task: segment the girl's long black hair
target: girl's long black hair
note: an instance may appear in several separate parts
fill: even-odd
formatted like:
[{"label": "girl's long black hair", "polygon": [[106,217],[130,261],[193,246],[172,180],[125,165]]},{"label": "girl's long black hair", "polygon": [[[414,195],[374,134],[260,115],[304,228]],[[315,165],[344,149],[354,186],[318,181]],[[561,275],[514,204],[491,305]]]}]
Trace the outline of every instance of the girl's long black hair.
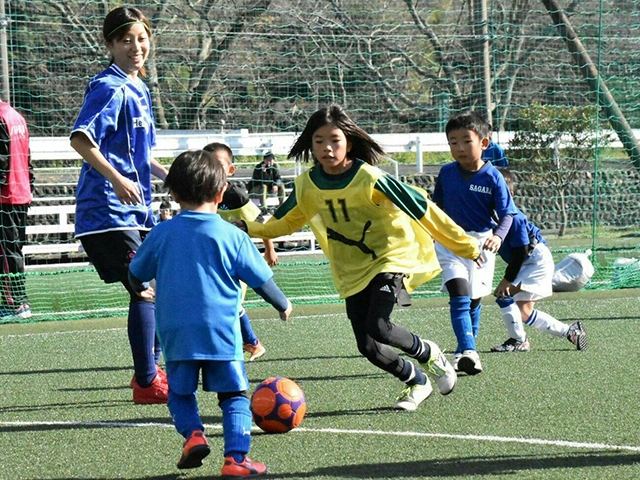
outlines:
[{"label": "girl's long black hair", "polygon": [[[312,141],[314,133],[320,128],[328,124],[332,124],[342,130],[352,146],[348,156],[352,159],[359,159],[371,165],[377,164],[382,156],[386,155],[383,149],[372,137],[359,127],[355,123],[345,112],[341,106],[333,104],[319,110],[312,114],[300,136],[296,141],[288,154],[288,158],[300,158],[306,162],[313,158],[312,151]],[[314,162],[318,162],[314,157]]]}]

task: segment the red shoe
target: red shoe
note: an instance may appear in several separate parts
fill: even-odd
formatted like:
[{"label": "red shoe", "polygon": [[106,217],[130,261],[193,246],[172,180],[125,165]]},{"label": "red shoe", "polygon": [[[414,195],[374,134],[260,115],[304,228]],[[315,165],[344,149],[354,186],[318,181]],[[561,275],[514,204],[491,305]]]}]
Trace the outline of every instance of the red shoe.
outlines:
[{"label": "red shoe", "polygon": [[[167,377],[166,372],[164,372],[157,364],[156,367],[156,371],[157,375],[162,383],[167,383]],[[130,388],[134,388],[134,384],[136,383],[136,378],[134,373],[130,382]]]},{"label": "red shoe", "polygon": [[245,457],[242,462],[236,462],[232,456],[225,457],[221,473],[223,478],[251,477],[255,477],[267,474],[267,467],[263,464],[258,462],[252,461],[249,457]]},{"label": "red shoe", "polygon": [[160,380],[161,382],[166,384],[167,382],[167,375],[165,371],[161,369],[157,364],[156,366],[156,370],[157,376]]},{"label": "red shoe", "polygon": [[177,464],[177,468],[184,469],[196,468],[202,466],[202,460],[209,455],[210,451],[211,451],[207,440],[203,432],[199,430],[194,430],[191,435],[184,443],[183,452]]},{"label": "red shoe", "polygon": [[266,353],[266,349],[260,340],[258,340],[256,345],[248,343],[243,344],[243,350],[249,353],[250,355],[248,359],[249,362],[253,361],[261,357]]},{"label": "red shoe", "polygon": [[160,380],[159,375],[156,375],[149,387],[143,388],[134,379],[133,392],[133,402],[137,404],[165,404],[168,400],[168,384]]}]

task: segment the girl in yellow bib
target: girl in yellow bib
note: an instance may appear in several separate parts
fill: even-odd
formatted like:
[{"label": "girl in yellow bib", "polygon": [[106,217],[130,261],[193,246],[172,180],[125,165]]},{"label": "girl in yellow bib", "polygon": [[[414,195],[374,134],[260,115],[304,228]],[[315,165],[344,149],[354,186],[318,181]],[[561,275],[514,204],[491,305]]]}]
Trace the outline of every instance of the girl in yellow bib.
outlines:
[{"label": "girl in yellow bib", "polygon": [[402,183],[374,166],[385,153],[378,143],[352,121],[339,105],[332,105],[315,112],[309,119],[303,132],[290,150],[289,158],[313,159],[314,166],[296,178],[293,192],[267,223],[243,222],[236,223],[253,237],[272,238],[293,233],[308,223],[330,263],[334,282],[340,296],[345,299],[347,315],[351,323],[359,352],[373,364],[395,376],[406,385],[395,404],[396,409],[413,410],[434,391],[428,377],[411,361],[399,355],[392,347],[399,349],[426,366],[427,372],[433,376],[440,394],[451,393],[457,382],[457,375],[437,345],[392,322],[391,316],[394,305],[409,306],[410,302],[408,292],[441,272],[434,251],[433,238],[461,256],[475,260],[480,254],[478,242],[469,236],[430,200],[426,192]]}]

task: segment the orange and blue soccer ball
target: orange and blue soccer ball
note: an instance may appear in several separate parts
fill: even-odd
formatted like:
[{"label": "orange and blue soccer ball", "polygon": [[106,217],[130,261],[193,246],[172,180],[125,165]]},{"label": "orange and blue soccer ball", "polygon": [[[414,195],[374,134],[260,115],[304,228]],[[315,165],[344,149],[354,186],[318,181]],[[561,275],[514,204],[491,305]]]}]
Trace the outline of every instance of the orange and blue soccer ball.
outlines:
[{"label": "orange and blue soccer ball", "polygon": [[284,377],[271,377],[260,383],[256,388],[251,397],[251,410],[254,421],[259,428],[268,433],[285,433],[300,425],[306,413],[307,406],[305,396],[301,388],[291,379]]}]

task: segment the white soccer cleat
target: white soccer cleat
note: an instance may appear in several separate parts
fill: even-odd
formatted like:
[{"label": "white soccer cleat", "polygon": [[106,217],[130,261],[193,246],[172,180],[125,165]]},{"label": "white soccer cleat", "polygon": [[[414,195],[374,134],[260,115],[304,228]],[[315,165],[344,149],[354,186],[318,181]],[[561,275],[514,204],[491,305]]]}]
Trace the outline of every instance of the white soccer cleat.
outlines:
[{"label": "white soccer cleat", "polygon": [[427,340],[424,342],[429,345],[431,353],[427,364],[428,372],[433,375],[439,392],[443,395],[448,395],[455,387],[457,383],[457,374],[452,365],[448,361],[441,350],[438,345],[431,341]]},{"label": "white soccer cleat", "polygon": [[415,411],[422,402],[430,396],[433,391],[430,381],[427,378],[427,383],[424,385],[415,385],[407,386],[401,393],[396,400],[394,408],[398,410]]},{"label": "white soccer cleat", "polygon": [[467,373],[467,375],[475,375],[481,373],[483,370],[478,353],[474,350],[464,350],[462,354],[458,360],[458,371],[461,371]]},{"label": "white soccer cleat", "polygon": [[451,362],[452,366],[454,369],[454,371],[459,372],[458,364],[459,360],[462,355],[462,353],[455,353],[453,357]]}]

